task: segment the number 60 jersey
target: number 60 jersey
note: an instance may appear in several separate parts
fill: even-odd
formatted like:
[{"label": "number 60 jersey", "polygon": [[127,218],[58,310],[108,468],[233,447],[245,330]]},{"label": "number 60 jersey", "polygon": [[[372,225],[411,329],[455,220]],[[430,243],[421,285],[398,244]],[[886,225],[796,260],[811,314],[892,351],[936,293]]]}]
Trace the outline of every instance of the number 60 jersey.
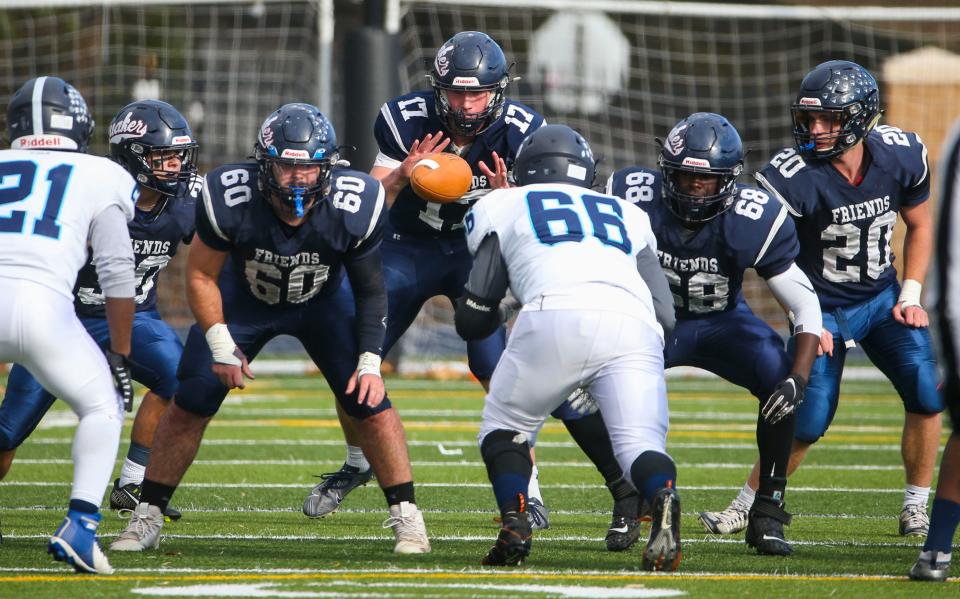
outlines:
[{"label": "number 60 jersey", "polygon": [[661,171],[636,166],[624,168],[611,175],[607,185],[607,192],[635,203],[648,213],[658,244],[658,253],[662,268],[673,291],[677,319],[694,319],[734,309],[742,299],[741,290],[745,271],[751,267],[762,277],[767,279],[787,271],[799,251],[795,229],[786,209],[766,193],[754,187],[739,186],[730,209],[703,224],[699,229],[690,230],[671,212],[661,194]]},{"label": "number 60 jersey", "polygon": [[900,207],[919,205],[928,198],[930,185],[926,149],[919,137],[888,125],[875,127],[863,141],[870,164],[858,185],[852,184],[826,160],[804,160],[793,148],[784,149],[756,174],[757,181],[784,203],[796,219],[801,249],[797,264],[810,277],[825,311],[862,302],[874,297],[897,280],[890,241]]},{"label": "number 60 jersey", "polygon": [[285,307],[300,304],[335,291],[343,276],[343,261],[360,257],[379,246],[382,239],[384,192],[379,182],[366,174],[346,169],[334,169],[331,179],[331,187],[326,196],[318,198],[306,221],[297,228],[288,227],[275,216],[273,209],[258,187],[258,166],[254,163],[224,165],[207,174],[203,190],[203,200],[197,213],[197,233],[203,242],[215,250],[231,253],[232,268],[224,270],[222,277],[231,276],[258,301],[273,307]]}]

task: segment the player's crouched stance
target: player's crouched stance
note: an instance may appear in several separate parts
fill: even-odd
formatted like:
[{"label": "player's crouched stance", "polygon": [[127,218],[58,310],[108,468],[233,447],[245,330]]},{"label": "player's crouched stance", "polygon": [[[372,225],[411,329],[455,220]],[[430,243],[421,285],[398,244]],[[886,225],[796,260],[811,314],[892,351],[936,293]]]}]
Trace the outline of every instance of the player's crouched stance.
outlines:
[{"label": "player's crouched stance", "polygon": [[[227,165],[210,172],[205,179],[202,204],[197,209],[197,237],[187,267],[188,297],[197,322],[189,333],[178,375],[180,386],[175,399],[158,426],[138,505],[128,527],[111,546],[112,550],[137,551],[158,546],[163,519],[161,514],[197,452],[204,430],[231,388],[244,387],[244,378],[254,378],[249,364],[269,340],[284,333],[299,339],[328,382],[341,407],[352,417],[364,441],[363,447],[387,499],[390,516],[384,525],[394,529],[397,553],[423,553],[431,551],[422,516],[415,503],[412,477],[402,425],[385,394],[379,369],[386,305],[380,248],[385,201],[381,184],[364,173],[339,169],[335,133],[329,121],[315,106],[287,103],[264,121],[255,147],[256,163]],[[345,271],[351,286],[340,285]]]},{"label": "player's crouched stance", "polygon": [[521,144],[513,171],[520,188],[492,191],[475,205],[465,220],[469,248],[475,259],[463,297],[455,313],[457,332],[466,339],[483,338],[501,324],[498,308],[509,287],[523,306],[506,348],[494,372],[485,402],[479,437],[481,451],[503,522],[496,543],[482,560],[484,566],[516,566],[530,554],[532,532],[527,513],[528,483],[532,467],[529,449],[544,419],[579,386],[589,391],[604,414],[618,463],[652,507],[651,533],[643,555],[643,567],[652,570],[675,570],[680,562],[680,502],[675,487],[676,468],[665,450],[668,414],[663,369],[663,330],[674,323],[672,297],[656,256],[656,241],[643,211],[619,199],[591,191],[596,167],[587,141],[567,126],[555,125],[539,128]]}]

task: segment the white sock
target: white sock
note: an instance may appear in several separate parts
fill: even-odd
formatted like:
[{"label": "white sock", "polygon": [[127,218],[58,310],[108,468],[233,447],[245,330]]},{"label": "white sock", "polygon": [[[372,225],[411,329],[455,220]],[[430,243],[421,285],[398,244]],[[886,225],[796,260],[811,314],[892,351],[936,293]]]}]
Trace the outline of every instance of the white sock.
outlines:
[{"label": "white sock", "polygon": [[903,503],[903,507],[907,507],[909,505],[917,505],[926,508],[928,502],[930,491],[930,487],[920,487],[908,484],[906,485]]},{"label": "white sock", "polygon": [[130,483],[141,484],[145,475],[145,466],[133,462],[128,458],[126,458],[122,466],[119,478],[119,485],[122,487]]},{"label": "white sock", "polygon": [[531,475],[528,486],[528,499],[536,499],[542,503],[543,502],[539,484],[538,469],[536,465],[533,465]]},{"label": "white sock", "polygon": [[85,501],[99,506],[104,498],[104,493],[108,484],[112,485],[112,473],[120,442],[120,438],[123,421],[121,416],[108,409],[88,413],[81,417],[75,433],[72,449],[72,457],[74,464],[72,489],[70,498]]},{"label": "white sock", "polygon": [[755,498],[756,492],[746,483],[739,493],[736,499],[732,502],[731,506],[742,508],[744,510],[748,510],[751,508]]},{"label": "white sock", "polygon": [[361,448],[347,444],[347,453],[346,464],[349,466],[355,467],[359,469],[359,471],[364,472],[370,469],[370,465],[365,457]]}]

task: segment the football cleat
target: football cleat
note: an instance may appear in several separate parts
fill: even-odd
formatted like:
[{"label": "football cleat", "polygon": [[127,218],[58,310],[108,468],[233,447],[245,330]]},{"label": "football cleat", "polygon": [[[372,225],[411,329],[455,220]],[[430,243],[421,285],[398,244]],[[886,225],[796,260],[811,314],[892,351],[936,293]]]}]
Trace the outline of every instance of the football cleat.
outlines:
[{"label": "football cleat", "polygon": [[159,545],[161,532],[164,522],[164,518],[160,511],[159,507],[145,503],[140,503],[133,512],[127,527],[110,546],[111,551],[141,551],[145,549],[156,549]]},{"label": "football cleat", "polygon": [[748,526],[749,514],[748,510],[732,504],[723,510],[718,512],[699,512],[698,519],[708,533],[717,534],[733,534],[742,531]]},{"label": "football cleat", "polygon": [[[136,509],[140,502],[140,497],[141,485],[137,483],[128,483],[120,487],[119,478],[114,480],[114,485],[110,495],[110,509],[115,510],[128,510],[132,511]],[[168,506],[164,512],[164,520],[167,522],[180,520],[182,516],[180,511],[172,507]]]},{"label": "football cleat", "polygon": [[899,517],[899,534],[902,536],[921,537],[925,537],[928,533],[930,522],[929,517],[926,511],[926,506],[911,504],[903,507]]},{"label": "football cleat", "polygon": [[746,541],[749,546],[755,548],[760,555],[772,555],[787,556],[792,554],[792,548],[785,539],[783,526],[790,524],[792,516],[783,509],[783,503],[761,495],[757,495],[749,514],[749,521],[746,531]]},{"label": "football cleat", "polygon": [[320,518],[335,512],[338,508],[345,496],[358,486],[364,485],[372,479],[373,475],[372,468],[360,473],[358,468],[344,464],[338,472],[320,474],[322,482],[315,486],[304,500],[303,507],[303,513],[309,518]]},{"label": "football cleat", "polygon": [[614,505],[612,520],[605,538],[607,549],[614,552],[624,551],[633,545],[638,539],[640,535],[640,528],[638,514],[640,507],[640,496],[634,493],[629,496],[616,501]]},{"label": "football cleat", "polygon": [[102,515],[98,513],[92,514],[69,510],[63,522],[51,538],[48,545],[48,553],[52,555],[54,560],[65,562],[73,566],[76,572],[96,574],[112,574],[114,571],[100,547],[96,534]]},{"label": "football cleat", "polygon": [[951,554],[937,551],[922,551],[909,573],[909,578],[913,580],[943,582],[948,578],[951,558]]},{"label": "football cleat", "polygon": [[481,565],[488,566],[516,566],[521,564],[530,553],[532,541],[532,526],[529,518],[525,512],[527,503],[521,494],[520,511],[509,511],[503,514],[501,528],[495,544],[481,561]]},{"label": "football cleat", "polygon": [[532,530],[545,530],[549,528],[549,510],[539,498],[532,497],[527,503],[527,512],[530,522]]},{"label": "football cleat", "polygon": [[643,554],[642,563],[644,569],[660,571],[666,570],[673,571],[677,570],[681,559],[680,526],[681,522],[680,499],[674,488],[666,487],[657,492],[652,503],[652,519],[650,535]]},{"label": "football cleat", "polygon": [[390,517],[383,522],[383,528],[392,528],[395,534],[396,542],[393,552],[403,554],[429,553],[431,549],[422,515],[415,504],[405,501],[389,507]]}]

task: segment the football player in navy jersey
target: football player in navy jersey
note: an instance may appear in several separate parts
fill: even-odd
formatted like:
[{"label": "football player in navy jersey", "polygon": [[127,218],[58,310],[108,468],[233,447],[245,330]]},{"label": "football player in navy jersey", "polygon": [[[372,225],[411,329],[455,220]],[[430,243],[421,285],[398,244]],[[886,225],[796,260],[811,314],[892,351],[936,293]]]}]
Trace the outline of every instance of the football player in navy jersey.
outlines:
[{"label": "football player in navy jersey", "polygon": [[[383,352],[384,356],[413,322],[426,300],[442,294],[452,301],[461,296],[472,262],[464,234],[463,219],[470,206],[492,189],[509,187],[507,175],[522,140],[545,122],[542,116],[529,107],[504,97],[510,79],[510,65],[498,43],[482,32],[464,31],[447,40],[438,51],[429,78],[433,89],[404,95],[383,104],[373,130],[380,152],[370,173],[384,185],[389,214],[384,233],[383,256],[389,311]],[[474,173],[471,188],[459,201],[443,205],[418,198],[408,181],[415,164],[429,154],[442,151],[457,153],[469,163]],[[323,475],[326,479],[314,488],[303,503],[304,514],[318,518],[336,510],[345,495],[371,478],[370,468],[359,448],[359,437],[340,414],[348,444],[347,460],[339,472]],[[505,345],[505,332],[502,327],[486,339],[468,342],[467,350],[470,370],[486,386]],[[532,512],[538,515],[539,493],[535,487],[532,493]]]},{"label": "football player in navy jersey", "polygon": [[[171,105],[156,99],[127,104],[113,119],[109,131],[111,158],[123,166],[137,182],[139,191],[134,219],[128,225],[136,263],[136,312],[132,329],[131,375],[148,389],[135,418],[128,454],[110,497],[111,509],[135,509],[144,470],[149,459],[153,434],[160,416],[177,389],[176,372],[183,346],[173,329],[162,320],[156,306],[158,274],[175,255],[181,242],[189,243],[193,236],[196,201],[200,191],[200,180],[196,175],[196,157],[198,145],[185,118]],[[11,465],[16,449],[32,432],[55,399],[21,365],[14,365],[10,373],[3,403],[0,407],[0,480],[4,477]],[[92,255],[88,254],[87,261],[79,272],[74,292],[75,310],[86,330],[101,347],[107,348],[110,342],[104,293],[100,287]],[[170,519],[178,519],[181,513],[169,507],[165,515]]]},{"label": "football player in navy jersey", "polygon": [[[657,241],[661,266],[674,292],[677,324],[665,347],[666,367],[688,365],[703,368],[751,391],[760,400],[756,434],[762,468],[759,493],[747,508],[751,516],[746,542],[761,554],[789,555],[792,547],[784,540],[783,526],[791,521],[784,507],[787,467],[797,405],[802,401],[808,375],[818,347],[822,316],[810,282],[794,262],[798,252],[797,234],[785,208],[755,187],[736,184],[743,167],[743,148],[739,134],[727,119],[714,113],[695,113],[675,124],[660,150],[660,172],[638,166],[615,171],[608,183],[608,192],[634,202],[648,213]],[[744,272],[752,268],[766,280],[775,297],[795,315],[796,355],[789,359],[781,336],[753,314],[741,295]]]},{"label": "football player in navy jersey", "polygon": [[[882,113],[877,82],[867,70],[851,61],[835,60],[820,64],[805,76],[792,109],[796,147],[781,150],[755,175],[758,182],[785,205],[796,223],[800,245],[797,263],[814,285],[823,313],[823,352],[813,365],[804,403],[800,408],[788,474],[797,467],[812,444],[825,434],[838,406],[840,381],[847,350],[859,343],[870,359],[893,384],[902,399],[906,413],[901,447],[906,473],[906,489],[899,520],[900,535],[925,536],[929,525],[926,507],[938,448],[943,406],[928,330],[928,315],[920,303],[921,289],[932,251],[933,227],[927,200],[929,193],[927,150],[918,135],[878,123]],[[903,286],[898,284],[890,241],[899,214],[906,224]],[[738,500],[755,487],[757,466]]]},{"label": "football player in navy jersey", "polygon": [[[204,179],[203,200],[197,211],[197,236],[190,253],[187,270],[188,298],[197,321],[189,334],[178,373],[179,389],[174,401],[159,421],[139,503],[126,530],[111,546],[112,550],[135,551],[157,547],[163,522],[162,513],[199,448],[203,432],[231,388],[244,387],[244,378],[253,378],[250,362],[270,339],[285,333],[299,339],[326,379],[340,406],[354,421],[363,438],[363,446],[388,502],[390,516],[384,526],[394,529],[397,553],[423,553],[431,551],[422,516],[416,505],[410,466],[402,424],[385,393],[380,373],[380,359],[387,305],[380,252],[385,204],[383,188],[378,181],[363,173],[338,168],[338,148],[332,124],[314,105],[295,103],[282,106],[263,122],[255,148],[256,162],[221,166]],[[350,287],[340,285],[345,274],[350,278]]]}]

